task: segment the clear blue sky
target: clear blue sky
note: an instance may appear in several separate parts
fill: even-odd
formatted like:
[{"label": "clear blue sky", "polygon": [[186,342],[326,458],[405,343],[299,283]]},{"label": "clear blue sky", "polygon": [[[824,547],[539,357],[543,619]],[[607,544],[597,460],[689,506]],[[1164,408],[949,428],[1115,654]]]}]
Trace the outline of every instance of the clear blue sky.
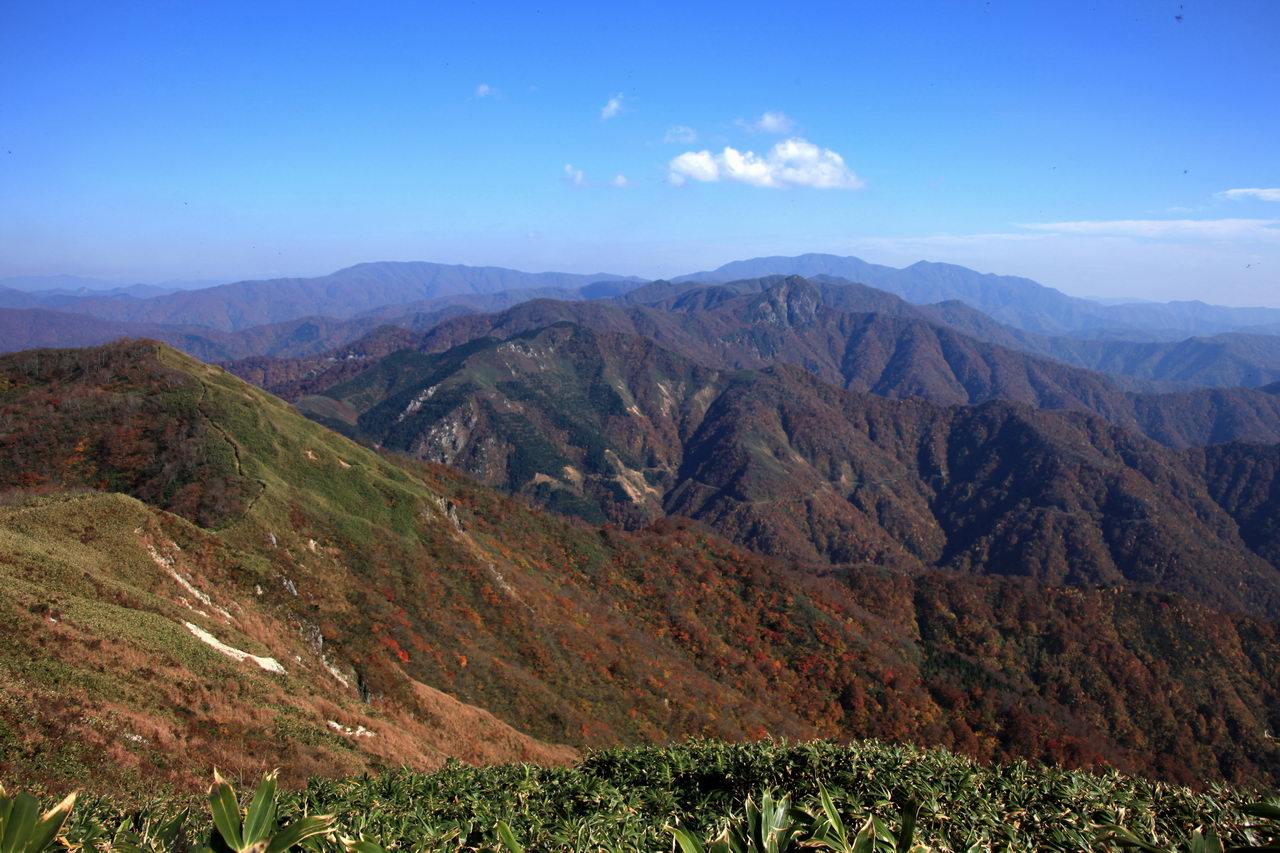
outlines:
[{"label": "clear blue sky", "polygon": [[670,275],[754,255],[828,251],[896,264],[927,258],[1034,277],[1078,295],[1196,298],[1235,304],[1280,304],[1280,2],[1006,2],[731,4],[234,3],[106,3],[0,0],[0,275],[64,273],[134,280],[233,278],[320,273],[363,260],[416,259],[548,269]]}]

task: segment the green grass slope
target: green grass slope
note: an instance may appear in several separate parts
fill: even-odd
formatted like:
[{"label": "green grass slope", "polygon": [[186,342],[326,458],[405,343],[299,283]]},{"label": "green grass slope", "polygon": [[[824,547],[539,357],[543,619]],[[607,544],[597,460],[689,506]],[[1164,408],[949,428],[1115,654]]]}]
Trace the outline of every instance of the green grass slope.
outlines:
[{"label": "green grass slope", "polygon": [[436,768],[447,759],[564,761],[573,757],[573,750],[547,746],[522,735],[486,713],[408,679],[401,701],[361,700],[351,668],[331,662],[319,636],[293,615],[267,604],[251,556],[227,547],[219,538],[179,518],[117,493],[81,493],[25,498],[0,509],[0,633],[0,777],[52,786],[154,792],[157,787],[194,785],[213,765],[244,774],[281,765],[295,784],[309,775],[405,766]]}]

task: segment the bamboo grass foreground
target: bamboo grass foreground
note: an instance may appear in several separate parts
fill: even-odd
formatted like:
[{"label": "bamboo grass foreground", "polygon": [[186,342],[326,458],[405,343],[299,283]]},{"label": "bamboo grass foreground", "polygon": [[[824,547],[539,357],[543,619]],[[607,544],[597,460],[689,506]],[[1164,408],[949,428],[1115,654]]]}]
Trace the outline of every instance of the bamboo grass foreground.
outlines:
[{"label": "bamboo grass foreground", "polygon": [[315,779],[300,791],[277,791],[273,773],[240,798],[230,783],[216,776],[207,801],[158,800],[126,807],[105,797],[66,800],[41,818],[36,801],[22,794],[0,802],[0,832],[6,853],[34,853],[40,850],[360,850],[504,850],[717,851],[739,853],[817,848],[849,851],[1138,849],[1203,853],[1231,849],[1280,850],[1280,809],[1261,792],[1236,790],[1210,783],[1202,792],[1107,771],[1069,771],[1020,763],[985,766],[949,752],[866,741],[852,744],[761,742],[747,745],[695,740],[678,746],[628,748],[592,752],[573,768],[520,765],[473,767],[454,762],[434,773],[397,772],[337,780]]}]

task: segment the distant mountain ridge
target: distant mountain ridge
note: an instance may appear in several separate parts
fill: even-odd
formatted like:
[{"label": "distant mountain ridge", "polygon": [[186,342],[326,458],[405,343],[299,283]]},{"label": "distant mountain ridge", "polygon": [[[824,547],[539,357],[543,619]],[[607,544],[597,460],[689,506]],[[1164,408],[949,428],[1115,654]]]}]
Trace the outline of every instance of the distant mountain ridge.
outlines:
[{"label": "distant mountain ridge", "polygon": [[[1212,387],[1260,387],[1280,380],[1280,323],[1280,312],[1269,309],[1236,309],[1192,303],[1104,305],[1070,297],[1026,279],[982,274],[953,265],[921,263],[900,270],[830,254],[734,262],[714,271],[649,282],[605,274],[525,273],[509,269],[409,262],[361,264],[318,278],[253,281],[167,294],[13,290],[0,287],[0,352],[35,346],[85,346],[127,336],[146,336],[164,341],[209,362],[259,360],[262,375],[287,373],[293,367],[267,364],[264,359],[303,359],[346,346],[384,324],[419,331],[462,315],[500,311],[531,300],[614,302],[631,309],[642,307],[676,315],[705,314],[736,298],[767,289],[788,276],[780,274],[743,279],[733,277],[755,269],[806,269],[828,307],[842,311],[900,317],[951,329],[973,340],[1107,374],[1121,389],[1170,391]],[[651,318],[648,335],[677,325]]]},{"label": "distant mountain ridge", "polygon": [[[436,354],[485,337],[504,339],[566,321],[599,332],[642,336],[690,360],[715,369],[760,368],[776,364],[796,364],[832,385],[894,398],[918,397],[940,404],[974,404],[999,399],[1053,409],[1089,411],[1176,448],[1236,440],[1280,442],[1280,396],[1247,389],[1196,390],[1173,394],[1132,391],[1137,385],[1002,346],[985,343],[929,321],[913,307],[873,289],[810,282],[798,277],[772,277],[721,289],[687,289],[661,283],[636,290],[621,302],[534,300],[494,314],[471,314],[448,320],[416,336],[384,328],[338,352],[299,360],[248,360],[229,365],[234,372],[289,399],[318,393],[356,376],[377,360],[401,348]],[[862,313],[863,307],[899,309],[904,313]],[[661,304],[627,304],[659,297]]]},{"label": "distant mountain ridge", "polygon": [[[344,319],[385,306],[460,294],[485,294],[535,288],[581,288],[602,282],[615,283],[640,280],[612,274],[527,273],[498,267],[476,267],[419,262],[380,262],[355,265],[325,276],[237,282],[198,290],[182,291],[146,299],[86,296],[60,305],[60,309],[116,321],[205,326],[230,332],[252,326],[283,322],[306,316],[326,316]],[[36,307],[37,303],[30,302],[7,307]]]},{"label": "distant mountain ridge", "polygon": [[[358,264],[324,276],[246,281],[161,295],[139,290],[133,296],[80,294],[71,286],[54,302],[20,288],[6,288],[0,279],[0,307],[41,307],[85,313],[116,321],[202,325],[227,331],[310,316],[352,317],[368,311],[445,296],[543,289],[580,291],[579,298],[593,299],[616,295],[646,279],[616,274],[527,273],[512,269],[420,262],[374,262]],[[674,277],[671,284],[694,282],[713,284],[778,275],[837,278],[881,289],[920,306],[959,300],[1000,322],[1038,335],[1127,336],[1137,339],[1162,339],[1237,331],[1268,334],[1280,325],[1280,308],[1229,308],[1196,302],[1104,304],[1070,296],[1027,278],[981,273],[958,265],[921,261],[901,269],[836,255],[814,253],[792,257],[774,256],[730,262],[716,269]]]},{"label": "distant mountain ridge", "polygon": [[900,296],[910,302],[923,304],[959,299],[1000,321],[1031,332],[1048,335],[1105,330],[1141,329],[1176,330],[1189,335],[1238,331],[1248,327],[1280,322],[1280,308],[1234,308],[1197,302],[1135,303],[1109,306],[1068,295],[1027,278],[980,273],[958,265],[921,261],[901,269],[869,263],[858,258],[815,253],[789,257],[777,256],[730,262],[716,269],[679,276],[674,281],[724,282],[772,275],[831,276],[867,284]]},{"label": "distant mountain ridge", "polygon": [[[205,362],[224,362],[255,358],[303,358],[320,354],[346,345],[383,325],[421,331],[454,317],[470,313],[475,309],[453,304],[451,299],[446,298],[422,305],[421,311],[393,312],[389,320],[381,320],[376,315],[342,320],[330,317],[314,316],[226,331],[199,326],[104,320],[89,315],[35,308],[21,309],[0,308],[0,353],[40,347],[92,346],[119,339],[143,337],[162,341]],[[496,299],[493,304],[501,305],[508,300]],[[431,304],[441,305],[433,310]]]},{"label": "distant mountain ridge", "polygon": [[[1037,334],[1003,324],[956,298],[929,304],[915,304],[882,290],[823,273],[808,279],[822,288],[824,301],[829,305],[859,312],[882,313],[916,318],[953,329],[974,339],[1044,356],[1108,375],[1188,387],[1259,387],[1280,380],[1280,336],[1257,333],[1224,333],[1208,337],[1179,338],[1172,341],[1141,341],[1119,338]],[[735,280],[715,285],[700,284],[694,281],[648,283],[617,298],[624,302],[687,312],[693,306],[704,308],[744,293],[755,292],[783,280],[787,276],[773,275],[755,279]]]},{"label": "distant mountain ridge", "polygon": [[91,292],[99,294],[126,294],[142,297],[173,292],[177,290],[213,287],[227,282],[223,280],[186,280],[178,279],[150,282],[136,282],[104,279],[72,275],[45,275],[41,276],[16,276],[0,278],[0,290],[10,289],[43,295]]}]

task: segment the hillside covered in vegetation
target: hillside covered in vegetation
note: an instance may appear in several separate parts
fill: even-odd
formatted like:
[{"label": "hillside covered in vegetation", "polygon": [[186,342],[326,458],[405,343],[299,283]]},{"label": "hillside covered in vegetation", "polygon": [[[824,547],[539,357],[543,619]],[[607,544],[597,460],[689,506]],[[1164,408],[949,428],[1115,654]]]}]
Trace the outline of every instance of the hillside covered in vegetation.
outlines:
[{"label": "hillside covered in vegetation", "polygon": [[836,569],[750,554],[690,522],[668,521],[632,532],[592,527],[544,513],[443,469],[378,455],[298,415],[292,408],[231,376],[154,343],[134,342],[81,351],[32,351],[0,359],[0,476],[9,490],[0,512],[5,586],[0,722],[4,778],[117,789],[146,778],[197,788],[212,763],[245,775],[279,765],[294,778],[402,765],[430,769],[451,755],[470,760],[572,761],[573,749],[705,735],[729,739],[878,737],[949,747],[982,759],[1028,758],[1085,767],[1102,763],[1179,782],[1276,780],[1277,644],[1274,623],[1220,612],[1168,592],[1108,586],[1058,588],[1029,579],[904,572],[869,565]]},{"label": "hillside covered in vegetation", "polygon": [[271,850],[284,850],[287,839],[307,838],[307,850],[382,853],[387,850],[572,850],[649,851],[666,849],[789,853],[818,848],[840,853],[867,851],[1090,850],[1144,849],[1158,851],[1273,850],[1280,839],[1280,807],[1251,799],[1252,793],[1222,788],[1201,792],[1112,773],[1093,774],[1015,764],[984,766],[942,750],[925,751],[866,740],[843,746],[823,742],[732,744],[693,740],[677,747],[617,749],[590,753],[573,768],[508,765],[477,768],[455,763],[429,774],[406,771],[337,780],[316,779],[297,792],[278,792],[273,774],[237,799],[234,784],[218,778],[204,804],[185,797],[155,798],[133,804],[107,798],[87,798],[59,812],[63,843],[76,849],[187,850],[208,840],[214,848],[249,849],[256,842]]}]

